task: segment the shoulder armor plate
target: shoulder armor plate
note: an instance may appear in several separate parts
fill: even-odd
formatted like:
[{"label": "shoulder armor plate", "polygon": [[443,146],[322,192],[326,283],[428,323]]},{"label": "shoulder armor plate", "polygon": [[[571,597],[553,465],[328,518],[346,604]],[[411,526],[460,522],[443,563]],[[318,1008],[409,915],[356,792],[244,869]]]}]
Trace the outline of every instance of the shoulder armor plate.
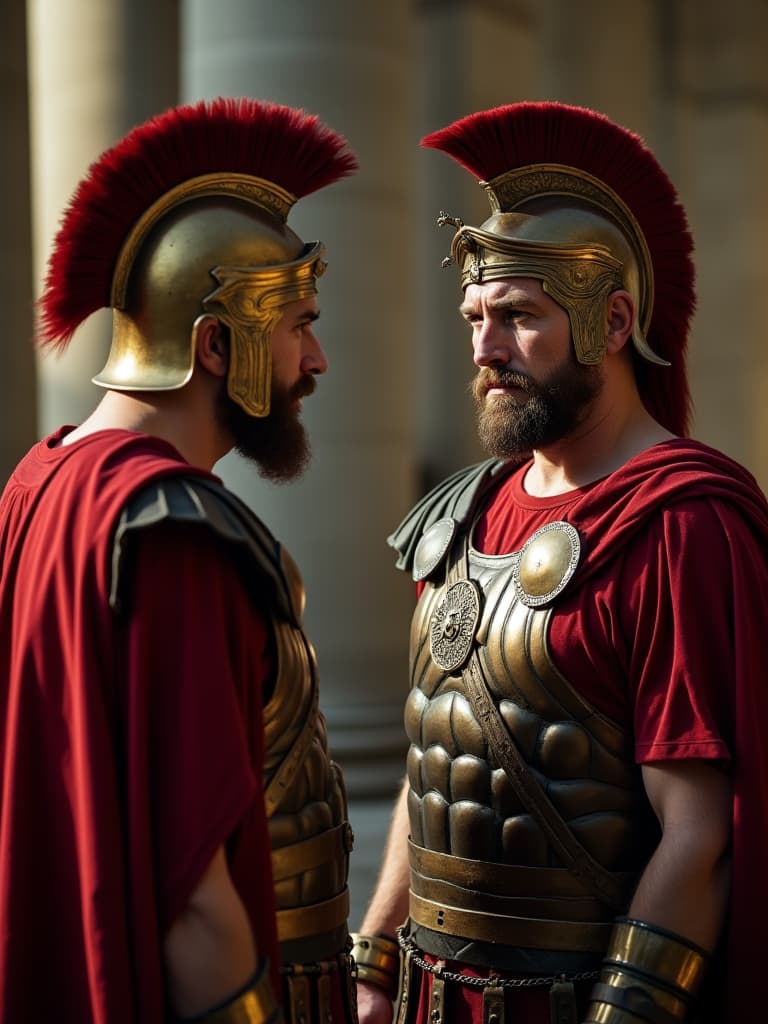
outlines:
[{"label": "shoulder armor plate", "polygon": [[236,547],[262,577],[267,576],[273,584],[278,614],[297,626],[301,623],[303,608],[303,589],[291,558],[267,528],[241,499],[214,481],[197,476],[171,475],[154,480],[132,495],[120,516],[113,540],[111,566],[110,608],[119,613],[122,609],[121,587],[130,538],[138,531],[165,522],[198,524],[210,530],[223,541]]},{"label": "shoulder armor plate", "polygon": [[398,552],[397,568],[411,572],[415,580],[419,581],[427,578],[440,564],[449,549],[457,528],[470,521],[481,499],[490,489],[516,468],[516,464],[502,460],[490,459],[461,470],[446,479],[417,503],[386,541]]}]

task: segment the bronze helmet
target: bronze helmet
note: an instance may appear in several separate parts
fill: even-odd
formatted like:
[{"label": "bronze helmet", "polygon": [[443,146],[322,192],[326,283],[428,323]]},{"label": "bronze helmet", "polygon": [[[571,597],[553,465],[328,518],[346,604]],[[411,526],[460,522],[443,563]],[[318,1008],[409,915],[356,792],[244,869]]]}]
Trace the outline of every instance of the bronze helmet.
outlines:
[{"label": "bronze helmet", "polygon": [[231,342],[228,393],[250,416],[265,417],[270,410],[271,334],[285,304],[315,293],[317,279],[326,269],[321,242],[305,243],[287,224],[288,213],[298,198],[352,172],[357,165],[343,138],[299,110],[252,100],[221,99],[173,109],[137,128],[95,162],[76,193],[55,243],[42,305],[42,343],[65,346],[79,323],[93,310],[107,304],[113,309],[112,343],[106,365],[93,380],[104,388],[135,391],[166,391],[184,387],[193,372],[196,326],[204,315],[217,316],[229,329]]}]

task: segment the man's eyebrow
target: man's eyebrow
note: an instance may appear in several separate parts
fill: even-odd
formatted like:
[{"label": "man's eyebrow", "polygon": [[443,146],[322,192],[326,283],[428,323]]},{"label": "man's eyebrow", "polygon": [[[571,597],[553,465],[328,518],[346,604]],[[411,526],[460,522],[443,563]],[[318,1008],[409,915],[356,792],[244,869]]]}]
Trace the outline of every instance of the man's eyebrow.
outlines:
[{"label": "man's eyebrow", "polygon": [[[489,300],[487,304],[491,309],[496,310],[512,307],[526,307],[538,309],[539,307],[535,299],[520,292],[515,293],[513,292],[498,298]],[[477,309],[476,304],[466,304],[462,303],[458,308],[459,314],[465,317]]]},{"label": "man's eyebrow", "polygon": [[492,299],[488,301],[489,307],[493,309],[503,309],[507,307],[532,307],[539,308],[535,299],[521,292],[510,292],[496,299]]},{"label": "man's eyebrow", "polygon": [[320,316],[320,312],[316,310],[308,310],[304,312],[296,315],[295,322],[298,323],[302,322],[307,323],[316,322]]}]

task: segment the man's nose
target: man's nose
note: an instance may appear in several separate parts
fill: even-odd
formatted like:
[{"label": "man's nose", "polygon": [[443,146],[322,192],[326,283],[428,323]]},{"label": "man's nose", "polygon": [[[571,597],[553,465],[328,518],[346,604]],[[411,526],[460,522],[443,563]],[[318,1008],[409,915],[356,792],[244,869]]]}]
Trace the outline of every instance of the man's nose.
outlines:
[{"label": "man's nose", "polygon": [[319,375],[324,374],[328,369],[328,361],[321,345],[314,332],[310,332],[310,336],[307,338],[304,352],[302,357],[300,370],[304,373]]},{"label": "man's nose", "polygon": [[473,337],[473,360],[476,365],[481,367],[492,366],[505,366],[510,362],[511,356],[510,347],[503,337],[503,333],[493,321],[486,320],[476,330]]}]

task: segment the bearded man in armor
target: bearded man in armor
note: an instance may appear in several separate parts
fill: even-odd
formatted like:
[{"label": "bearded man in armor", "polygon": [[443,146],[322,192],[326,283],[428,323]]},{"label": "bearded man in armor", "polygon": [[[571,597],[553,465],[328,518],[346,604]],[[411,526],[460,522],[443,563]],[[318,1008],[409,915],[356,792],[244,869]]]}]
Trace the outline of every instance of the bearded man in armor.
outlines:
[{"label": "bearded man in armor", "polygon": [[107,393],[81,426],[61,428],[35,446],[13,472],[0,501],[0,642],[3,670],[2,745],[3,787],[0,808],[0,1020],[114,1024],[166,1024],[172,1022],[354,1021],[349,950],[347,869],[351,838],[342,779],[328,752],[313,650],[302,626],[304,591],[296,566],[262,521],[211,472],[215,462],[233,448],[243,452],[267,479],[288,480],[301,473],[309,453],[299,408],[328,364],[313,327],[318,315],[317,280],[326,268],[322,243],[302,241],[286,222],[296,200],[353,172],[357,163],[343,138],[300,110],[251,100],[226,98],[175,108],[136,128],[94,163],[76,191],[56,238],[41,307],[41,342],[62,349],[84,319],[101,306],[113,309],[112,345],[105,367],[94,379]]},{"label": "bearded man in armor", "polygon": [[481,438],[492,458],[452,476],[415,506],[389,540],[419,591],[410,637],[411,688],[404,718],[410,745],[405,784],[395,812],[379,884],[355,942],[361,1022],[389,1024],[394,1002],[398,1024],[658,1023],[749,1020],[759,1002],[764,943],[758,906],[764,903],[768,770],[763,728],[768,708],[761,647],[768,615],[768,507],[752,476],[730,458],[687,437],[689,401],[685,367],[686,330],[694,307],[692,241],[673,186],[642,139],[593,111],[554,103],[519,103],[471,115],[423,139],[481,180],[492,214],[479,229],[443,213],[439,222],[454,227],[450,262],[458,264],[477,374],[473,386]]}]

